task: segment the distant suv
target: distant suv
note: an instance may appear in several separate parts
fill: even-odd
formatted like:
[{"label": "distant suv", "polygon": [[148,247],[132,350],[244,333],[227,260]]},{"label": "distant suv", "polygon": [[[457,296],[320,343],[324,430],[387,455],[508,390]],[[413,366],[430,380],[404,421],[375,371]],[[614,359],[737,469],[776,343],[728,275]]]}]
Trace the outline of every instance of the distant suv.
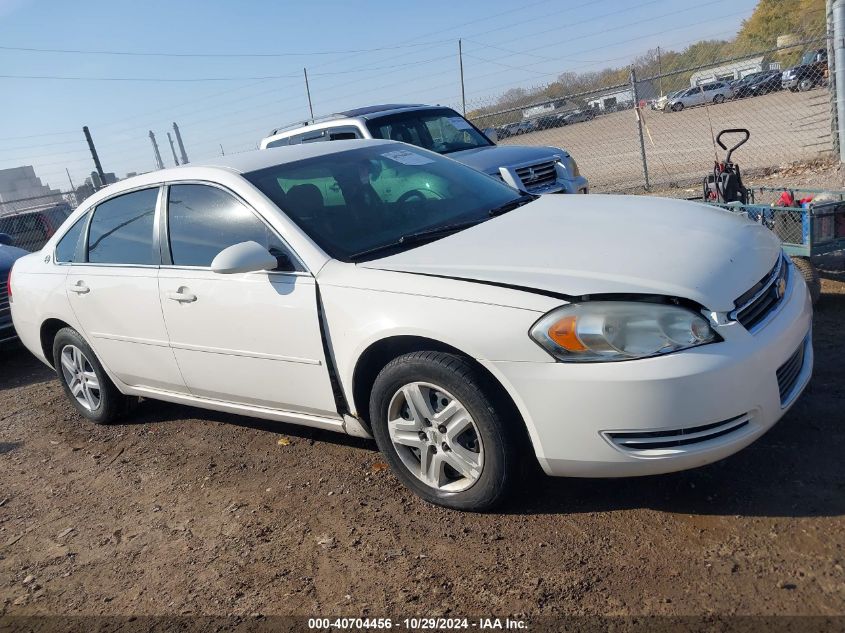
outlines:
[{"label": "distant suv", "polygon": [[800,64],[783,72],[781,80],[783,88],[793,92],[800,91],[807,91],[818,85],[824,84],[828,68],[827,53],[823,48],[805,53]]},{"label": "distant suv", "polygon": [[538,146],[496,145],[497,136],[494,130],[483,132],[451,108],[418,105],[380,105],[351,110],[282,130],[275,130],[259,144],[261,149],[304,143],[361,138],[389,139],[409,143],[447,156],[497,178],[514,187],[534,194],[557,193],[588,193],[588,180],[580,175],[576,162],[566,150],[553,147]]}]

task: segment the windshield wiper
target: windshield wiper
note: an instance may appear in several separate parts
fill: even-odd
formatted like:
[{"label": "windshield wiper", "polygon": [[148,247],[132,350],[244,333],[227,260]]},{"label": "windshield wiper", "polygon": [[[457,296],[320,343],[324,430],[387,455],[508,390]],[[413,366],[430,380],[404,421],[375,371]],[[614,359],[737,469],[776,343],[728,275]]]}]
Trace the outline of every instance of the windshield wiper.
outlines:
[{"label": "windshield wiper", "polygon": [[515,209],[531,202],[538,198],[539,196],[527,193],[524,193],[519,197],[501,205],[490,209],[488,213],[491,217],[500,215]]},{"label": "windshield wiper", "polygon": [[486,219],[475,219],[475,220],[438,226],[416,232],[403,235],[396,240],[355,253],[347,257],[351,261],[358,261],[374,254],[385,251],[401,249],[404,246],[408,246],[431,240],[437,239],[483,222]]}]

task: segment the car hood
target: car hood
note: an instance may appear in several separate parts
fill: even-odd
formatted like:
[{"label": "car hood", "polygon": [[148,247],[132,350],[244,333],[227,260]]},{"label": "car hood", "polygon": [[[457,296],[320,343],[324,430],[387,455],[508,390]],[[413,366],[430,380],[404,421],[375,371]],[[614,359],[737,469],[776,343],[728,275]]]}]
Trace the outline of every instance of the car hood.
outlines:
[{"label": "car hood", "polygon": [[0,283],[4,283],[6,276],[11,269],[14,262],[21,257],[28,254],[27,251],[19,248],[8,246],[0,246]]},{"label": "car hood", "polygon": [[782,249],[770,231],[740,215],[709,205],[678,200],[640,196],[592,195],[584,196],[544,196],[527,205],[456,234],[392,256],[359,264],[363,267],[478,281],[576,297],[609,293],[657,294],[689,299],[713,311],[732,311],[735,300],[771,271]]},{"label": "car hood", "polygon": [[539,146],[497,145],[452,152],[445,155],[449,157],[486,173],[497,173],[500,167],[539,162],[550,159],[556,155],[562,158],[568,156],[566,152],[558,148]]}]

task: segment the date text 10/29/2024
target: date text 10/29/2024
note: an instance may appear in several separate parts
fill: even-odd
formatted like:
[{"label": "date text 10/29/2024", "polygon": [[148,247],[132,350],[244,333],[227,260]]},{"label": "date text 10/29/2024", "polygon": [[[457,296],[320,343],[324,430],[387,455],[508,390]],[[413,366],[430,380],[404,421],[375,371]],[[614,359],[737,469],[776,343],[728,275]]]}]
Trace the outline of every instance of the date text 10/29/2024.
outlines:
[{"label": "date text 10/29/2024", "polygon": [[315,631],[328,630],[360,630],[364,629],[385,630],[396,629],[400,630],[417,631],[459,630],[525,630],[529,627],[527,621],[518,619],[504,618],[435,618],[417,617],[396,619],[388,618],[355,618],[340,617],[336,618],[308,618],[308,628]]}]

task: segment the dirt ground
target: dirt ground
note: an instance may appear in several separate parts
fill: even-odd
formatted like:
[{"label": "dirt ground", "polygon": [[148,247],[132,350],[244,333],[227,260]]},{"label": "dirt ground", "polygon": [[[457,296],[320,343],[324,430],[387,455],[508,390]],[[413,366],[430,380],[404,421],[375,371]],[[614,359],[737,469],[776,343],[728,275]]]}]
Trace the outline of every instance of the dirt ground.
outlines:
[{"label": "dirt ground", "polygon": [[[845,352],[845,279],[841,258],[829,260],[814,324],[815,375],[806,393],[777,426],[752,446],[729,459],[695,471],[629,480],[536,479],[500,514],[463,514],[429,506],[406,491],[388,471],[371,443],[333,434],[148,400],[123,424],[99,428],[82,422],[65,399],[53,374],[23,349],[4,350],[0,357],[0,617],[57,614],[88,615],[416,615],[556,617],[566,615],[804,615],[845,616]],[[788,173],[796,185],[824,184],[837,173],[823,170],[811,178]]]},{"label": "dirt ground", "polygon": [[[827,89],[819,88],[805,93],[778,92],[758,97],[730,101],[717,105],[690,108],[680,112],[666,113],[644,109],[645,135],[644,140],[651,184],[656,190],[676,183],[699,182],[712,169],[714,158],[714,144],[711,133],[730,128],[749,128],[751,139],[735,153],[734,158],[746,170],[779,167],[798,161],[811,160],[831,152],[830,117],[830,101]],[[588,178],[593,192],[605,192],[641,189],[644,182],[639,136],[635,110],[626,110],[598,116],[593,120],[504,139],[502,144],[549,145],[567,149],[577,160],[581,173]],[[718,149],[719,158],[724,158],[724,150]],[[484,119],[475,122],[485,128]]]}]

